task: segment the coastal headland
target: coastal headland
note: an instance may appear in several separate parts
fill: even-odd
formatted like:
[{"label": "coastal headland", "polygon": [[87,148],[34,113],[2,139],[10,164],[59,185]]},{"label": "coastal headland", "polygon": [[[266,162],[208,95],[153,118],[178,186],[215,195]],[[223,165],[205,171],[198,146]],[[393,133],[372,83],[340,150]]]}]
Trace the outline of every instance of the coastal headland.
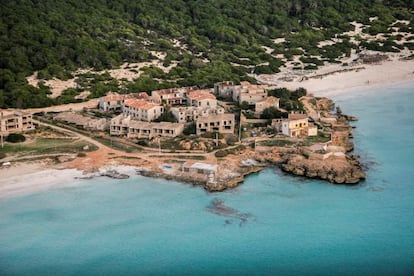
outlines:
[{"label": "coastal headland", "polygon": [[[220,191],[238,186],[246,176],[268,167],[275,166],[287,173],[304,177],[321,179],[338,184],[356,184],[365,178],[365,173],[357,156],[353,156],[352,123],[356,118],[343,114],[341,109],[335,109],[335,103],[329,98],[344,94],[351,95],[360,91],[371,91],[375,88],[413,80],[414,72],[414,62],[395,55],[378,63],[372,64],[354,64],[345,69],[337,65],[327,65],[304,75],[291,75],[291,79],[285,80],[286,71],[273,75],[261,75],[255,76],[258,82],[269,87],[296,89],[302,87],[306,88],[309,93],[299,99],[307,118],[318,130],[318,135],[310,137],[300,136],[290,137],[281,134],[279,129],[269,119],[262,125],[249,124],[249,119],[243,117],[245,125],[239,129],[243,134],[237,139],[230,142],[224,137],[211,137],[198,139],[194,135],[180,141],[176,145],[165,147],[164,142],[171,143],[171,138],[167,141],[153,139],[144,145],[102,133],[94,133],[80,129],[72,125],[53,122],[48,114],[58,114],[62,112],[81,112],[95,108],[100,102],[96,99],[82,103],[62,105],[39,109],[28,109],[23,112],[39,115],[36,124],[43,130],[27,135],[28,140],[20,145],[13,148],[0,162],[12,165],[1,167],[0,195],[5,196],[52,186],[52,182],[62,184],[70,182],[73,177],[82,178],[100,177],[107,170],[122,170],[122,166],[132,166],[133,170],[128,170],[128,174],[135,173],[151,177],[159,177],[203,186],[207,191]],[[35,181],[30,185],[26,186],[23,175],[37,177],[41,171],[56,172],[43,175],[50,185],[44,185]],[[43,139],[45,149],[38,153],[20,151],[27,145],[29,149],[39,139]],[[70,141],[69,153],[65,143],[60,141]]]},{"label": "coastal headland", "polygon": [[[216,139],[204,139],[205,142],[201,149],[183,142],[183,150],[175,150],[137,145],[124,139],[101,134],[97,136],[71,126],[49,123],[46,117],[39,116],[35,122],[40,127],[48,130],[27,135],[29,139],[25,143],[30,143],[40,137],[51,136],[55,139],[71,139],[75,144],[83,140],[82,148],[70,153],[61,153],[58,148],[52,153],[33,155],[10,154],[2,161],[11,163],[11,167],[3,166],[0,192],[2,197],[32,190],[48,188],[55,182],[62,184],[70,182],[72,178],[87,179],[98,177],[109,177],[118,178],[125,175],[138,174],[149,177],[158,177],[202,186],[210,192],[221,191],[235,187],[242,183],[246,176],[269,167],[278,167],[288,173],[299,176],[326,180],[338,184],[355,184],[365,178],[365,173],[357,157],[353,156],[352,128],[350,122],[356,120],[355,117],[344,115],[340,109],[334,109],[334,101],[324,97],[304,96],[299,99],[305,110],[305,114],[292,114],[311,120],[319,133],[314,136],[301,135],[290,137],[282,134],[271,125],[249,128],[241,141],[236,141],[231,145],[226,144],[226,139],[222,138],[218,139],[218,144],[225,145],[218,149],[208,150],[209,143]],[[19,183],[40,176],[44,179],[36,186],[36,180],[29,185]],[[47,174],[42,176],[41,170],[46,170]],[[125,166],[130,169],[125,172]]]}]

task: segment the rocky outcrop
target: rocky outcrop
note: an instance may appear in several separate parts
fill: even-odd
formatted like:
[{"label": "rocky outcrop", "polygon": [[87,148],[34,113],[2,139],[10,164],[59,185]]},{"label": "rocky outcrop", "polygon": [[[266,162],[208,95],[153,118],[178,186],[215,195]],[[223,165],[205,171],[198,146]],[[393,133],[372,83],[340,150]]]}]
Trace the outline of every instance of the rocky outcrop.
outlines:
[{"label": "rocky outcrop", "polygon": [[297,154],[291,156],[286,163],[280,165],[283,171],[291,173],[295,175],[326,180],[333,183],[340,184],[356,184],[365,178],[365,174],[360,163],[355,158],[346,156],[338,157],[333,156],[322,160],[309,159],[302,155]]}]

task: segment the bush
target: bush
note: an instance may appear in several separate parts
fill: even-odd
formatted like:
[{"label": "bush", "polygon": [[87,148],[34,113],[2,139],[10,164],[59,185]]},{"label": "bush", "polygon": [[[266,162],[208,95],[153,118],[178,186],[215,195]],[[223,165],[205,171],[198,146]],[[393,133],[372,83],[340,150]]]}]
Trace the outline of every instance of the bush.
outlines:
[{"label": "bush", "polygon": [[17,143],[24,142],[26,139],[24,135],[15,133],[13,134],[9,134],[11,135],[7,136],[6,141],[12,143]]},{"label": "bush", "polygon": [[4,152],[0,152],[0,160],[6,157],[6,154]]},{"label": "bush", "polygon": [[224,157],[228,155],[227,151],[223,150],[218,150],[215,154],[215,156],[219,158]]}]

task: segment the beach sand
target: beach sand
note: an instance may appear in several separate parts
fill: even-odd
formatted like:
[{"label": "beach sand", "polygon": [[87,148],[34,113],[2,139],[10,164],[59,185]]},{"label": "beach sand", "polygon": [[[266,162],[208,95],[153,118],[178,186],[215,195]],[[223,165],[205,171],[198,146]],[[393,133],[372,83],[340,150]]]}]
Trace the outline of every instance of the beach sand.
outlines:
[{"label": "beach sand", "polygon": [[[307,74],[308,79],[301,80],[301,78],[297,78],[291,81],[280,81],[280,75],[265,75],[257,76],[257,79],[263,83],[280,87],[285,87],[292,90],[301,87],[307,89],[308,93],[320,97],[333,97],[345,93],[349,93],[358,90],[364,90],[368,88],[387,86],[395,83],[399,83],[414,80],[414,60],[405,61],[397,59],[394,59],[389,61],[385,61],[380,64],[362,64],[346,67],[339,65],[328,65],[321,68],[310,74]],[[336,71],[346,69],[355,69],[355,71],[341,72]],[[329,75],[313,78],[324,74],[329,74]]]},{"label": "beach sand", "polygon": [[74,169],[67,169],[63,170],[51,169],[39,163],[19,163],[7,168],[0,168],[0,198],[17,196],[18,195],[26,194],[49,189],[53,187],[73,185],[75,177],[79,177],[83,175],[82,171]]}]

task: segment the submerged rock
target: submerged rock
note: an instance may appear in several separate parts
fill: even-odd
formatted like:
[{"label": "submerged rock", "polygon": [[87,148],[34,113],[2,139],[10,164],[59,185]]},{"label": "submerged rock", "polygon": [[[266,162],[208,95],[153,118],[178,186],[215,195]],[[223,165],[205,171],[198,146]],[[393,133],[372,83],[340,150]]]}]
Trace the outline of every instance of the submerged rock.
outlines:
[{"label": "submerged rock", "polygon": [[[246,213],[241,213],[235,209],[225,205],[223,200],[216,198],[214,198],[211,202],[206,208],[206,210],[214,214],[226,217],[239,219],[240,221],[240,226],[244,223],[248,221],[248,219],[253,218],[252,214]],[[231,222],[230,220],[226,220],[226,224],[230,224]]]}]

